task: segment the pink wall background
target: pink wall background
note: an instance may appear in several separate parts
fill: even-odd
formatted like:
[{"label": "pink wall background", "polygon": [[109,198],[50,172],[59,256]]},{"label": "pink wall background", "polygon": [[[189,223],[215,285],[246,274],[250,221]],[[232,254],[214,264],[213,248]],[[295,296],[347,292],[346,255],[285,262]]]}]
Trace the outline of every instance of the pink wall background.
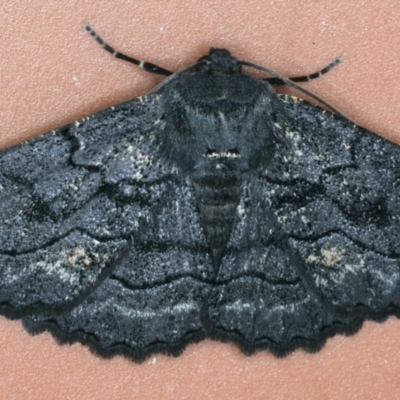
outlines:
[{"label": "pink wall background", "polygon": [[[170,2],[117,0],[106,2],[87,1],[15,2],[0,0],[1,45],[0,50],[0,147],[4,148],[112,105],[145,93],[162,79],[145,73],[131,65],[114,59],[98,47],[81,27],[87,21],[111,44],[121,51],[174,70],[192,63],[212,46],[228,48],[236,56],[274,69],[286,75],[296,75],[314,72],[342,54],[346,61],[319,80],[309,83],[307,87],[343,111],[357,123],[400,144],[400,85],[398,79],[400,71],[400,2],[366,0],[361,2],[294,0],[268,1],[232,1]],[[208,341],[189,346],[179,358],[157,355],[138,365],[119,356],[109,360],[99,359],[81,345],[59,346],[49,334],[29,337],[19,323],[0,317],[0,399],[150,399],[299,399],[398,398],[400,391],[400,321],[393,317],[383,324],[368,322],[358,334],[351,337],[337,336],[329,340],[321,352],[311,355],[299,350],[284,359],[277,359],[266,351],[245,358],[234,345]]]}]

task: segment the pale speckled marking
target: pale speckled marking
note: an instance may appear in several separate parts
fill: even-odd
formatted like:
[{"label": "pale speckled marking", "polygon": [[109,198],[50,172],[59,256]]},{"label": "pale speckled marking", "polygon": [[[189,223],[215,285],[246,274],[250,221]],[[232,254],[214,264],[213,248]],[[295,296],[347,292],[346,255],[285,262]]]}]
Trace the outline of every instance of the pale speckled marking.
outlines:
[{"label": "pale speckled marking", "polygon": [[[310,297],[308,294],[304,299],[296,302],[289,303],[285,305],[277,305],[272,307],[268,304],[268,308],[265,304],[265,308],[270,314],[277,311],[283,311],[289,308],[289,312],[294,312],[296,307],[300,305],[304,304],[310,301]],[[229,311],[249,312],[250,310],[254,310],[256,307],[255,303],[243,302],[240,300],[238,300],[225,306],[225,309]],[[266,304],[262,301],[259,303]]]},{"label": "pale speckled marking", "polygon": [[243,215],[244,215],[246,211],[243,205],[241,204],[239,204],[237,208],[237,214],[239,217],[243,217]]},{"label": "pale speckled marking", "polygon": [[342,261],[343,257],[342,252],[339,251],[335,248],[332,248],[328,249],[321,249],[321,256],[317,256],[314,254],[310,254],[306,259],[306,263],[309,264],[317,264],[317,263],[325,265],[327,267],[332,267],[336,266]]},{"label": "pale speckled marking", "polygon": [[132,153],[135,149],[135,147],[129,144],[127,148],[126,147],[126,151],[129,153]]},{"label": "pale speckled marking", "polygon": [[310,223],[309,217],[308,219],[305,215],[302,215],[301,218],[302,222],[306,225]]},{"label": "pale speckled marking", "polygon": [[75,248],[74,254],[70,255],[67,259],[70,266],[74,267],[78,265],[79,265],[79,261],[83,262],[86,266],[90,265],[92,263],[92,259],[89,257],[87,255],[84,248],[78,246],[78,247]]},{"label": "pale speckled marking", "polygon": [[394,288],[396,287],[400,277],[400,274],[397,272],[393,274],[389,277],[386,275],[384,275],[382,271],[378,269],[373,271],[373,274],[379,278],[383,283],[384,281],[386,285],[392,287],[390,288]]},{"label": "pale speckled marking", "polygon": [[[333,247],[321,248],[321,256],[311,255],[307,256],[306,262],[312,264],[319,263],[329,268],[340,267],[336,270],[340,273],[340,279],[331,278],[336,281],[340,282],[345,274],[351,273],[355,275],[357,274],[357,269],[363,268],[365,265],[365,259],[363,255],[357,254],[353,254],[352,253],[353,257],[346,257],[347,253],[346,249],[342,248]],[[346,262],[346,259],[351,259],[355,258],[359,263],[354,262],[350,263]]]},{"label": "pale speckled marking", "polygon": [[[43,261],[39,261],[30,265],[30,269],[33,269],[37,271],[46,271],[47,274],[53,274],[57,276],[62,281],[70,283],[71,285],[75,285],[79,283],[79,276],[76,274],[72,274],[67,270],[60,259],[53,263],[45,260]],[[11,266],[9,269],[9,273],[5,273],[3,277],[3,284],[11,284],[20,280],[21,276],[13,273]]]},{"label": "pale speckled marking", "polygon": [[149,318],[162,317],[166,314],[174,314],[177,312],[184,313],[188,313],[194,310],[198,310],[199,308],[198,304],[193,302],[188,302],[180,303],[172,307],[165,307],[160,309],[156,311],[143,311],[132,309],[132,307],[125,307],[119,304],[117,306],[113,301],[113,299],[109,299],[101,304],[98,309],[100,311],[108,309],[112,309],[124,316],[128,317],[137,318]]},{"label": "pale speckled marking", "polygon": [[298,136],[297,132],[295,133],[291,131],[286,130],[285,132],[286,136],[293,139],[294,138],[295,138],[296,133],[297,135],[298,138],[299,134]]},{"label": "pale speckled marking", "polygon": [[239,158],[240,156],[240,154],[234,153],[228,151],[226,152],[214,152],[210,154],[204,154],[203,157],[211,159],[231,158]]},{"label": "pale speckled marking", "polygon": [[139,152],[134,156],[130,157],[130,160],[134,162],[138,170],[132,177],[132,179],[137,180],[142,180],[144,176],[143,175],[141,171],[145,169],[147,167],[151,166],[153,162],[153,158],[148,155],[149,154],[144,154]]},{"label": "pale speckled marking", "polygon": [[321,252],[323,259],[322,257],[322,262],[325,266],[332,267],[337,266],[343,260],[343,256],[342,254],[337,248],[333,247],[334,248],[322,249]]},{"label": "pale speckled marking", "polygon": [[301,158],[303,155],[304,154],[303,151],[299,150],[295,150],[294,153],[296,156],[296,157]]}]

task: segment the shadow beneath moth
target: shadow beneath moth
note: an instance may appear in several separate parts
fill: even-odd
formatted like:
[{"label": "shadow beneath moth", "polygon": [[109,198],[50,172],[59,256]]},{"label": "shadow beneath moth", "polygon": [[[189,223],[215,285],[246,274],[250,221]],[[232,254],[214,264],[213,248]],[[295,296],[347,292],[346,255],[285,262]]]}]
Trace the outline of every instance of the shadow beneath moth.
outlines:
[{"label": "shadow beneath moth", "polygon": [[[121,54],[102,41],[88,25],[84,28],[109,52],[150,72],[169,76],[146,96],[129,101],[0,153],[0,313],[11,318],[20,318],[30,334],[49,330],[62,343],[83,342],[98,354],[107,357],[121,353],[139,362],[157,351],[179,356],[187,344],[207,338],[236,342],[247,355],[264,348],[281,357],[298,348],[316,352],[335,333],[355,333],[366,319],[384,320],[388,315],[399,315],[400,202],[399,204],[400,148],[351,122],[325,102],[295,83],[322,76],[340,62],[339,58],[316,74],[288,79],[260,66],[234,58],[226,49],[213,49],[193,65],[175,73]],[[289,84],[314,97],[333,112],[326,111],[303,100],[274,93],[272,85]],[[240,71],[246,65],[268,73],[274,77],[260,80]]]}]

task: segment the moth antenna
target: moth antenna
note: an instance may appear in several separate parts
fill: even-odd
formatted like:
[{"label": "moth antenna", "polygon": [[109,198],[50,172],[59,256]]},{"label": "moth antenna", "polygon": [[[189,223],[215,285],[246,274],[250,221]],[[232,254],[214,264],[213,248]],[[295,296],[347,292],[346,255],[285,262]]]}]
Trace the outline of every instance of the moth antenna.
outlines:
[{"label": "moth antenna", "polygon": [[141,68],[145,71],[150,73],[163,75],[168,76],[172,75],[174,73],[170,71],[151,63],[133,58],[125,54],[119,52],[105,42],[88,24],[84,24],[84,28],[94,39],[98,43],[108,52],[112,54],[115,57],[134,64]]},{"label": "moth antenna", "polygon": [[[293,82],[307,82],[311,80],[319,78],[330,71],[336,66],[340,63],[344,61],[342,57],[338,57],[332,62],[328,65],[322,69],[314,73],[307,75],[295,77],[291,77],[287,78],[289,79]],[[262,80],[268,81],[271,85],[282,85],[286,83],[277,78],[266,78]]]},{"label": "moth antenna", "polygon": [[[295,88],[301,92],[302,92],[314,99],[321,104],[325,106],[330,110],[335,113],[345,118],[351,122],[357,125],[352,119],[325,100],[319,96],[307,89],[306,89],[289,78],[285,77],[273,70],[247,61],[240,60],[239,63],[242,65],[257,69],[267,73],[275,77],[279,81],[290,86]],[[337,64],[343,60],[340,57],[332,63],[321,71],[328,69],[328,70],[334,68],[330,65]],[[320,74],[318,72],[312,75],[312,76]],[[304,77],[297,77],[300,78],[306,78]]]}]

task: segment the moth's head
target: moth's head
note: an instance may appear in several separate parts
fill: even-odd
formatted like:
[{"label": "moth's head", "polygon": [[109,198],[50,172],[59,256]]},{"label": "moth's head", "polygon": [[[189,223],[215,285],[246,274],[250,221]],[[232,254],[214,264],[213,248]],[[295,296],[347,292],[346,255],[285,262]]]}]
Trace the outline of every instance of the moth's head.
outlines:
[{"label": "moth's head", "polygon": [[211,47],[208,55],[201,57],[198,62],[204,61],[197,69],[199,71],[206,71],[212,74],[225,74],[236,73],[241,72],[241,64],[236,58],[232,56],[228,50],[224,49],[220,49]]}]

